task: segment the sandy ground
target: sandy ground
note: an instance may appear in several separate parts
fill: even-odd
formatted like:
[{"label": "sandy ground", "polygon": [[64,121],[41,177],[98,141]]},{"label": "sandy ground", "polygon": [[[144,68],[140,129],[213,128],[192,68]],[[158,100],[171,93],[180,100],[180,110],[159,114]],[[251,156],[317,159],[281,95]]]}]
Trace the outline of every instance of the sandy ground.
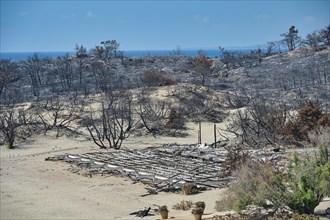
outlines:
[{"label": "sandy ground", "polygon": [[[82,138],[76,139],[70,139],[65,137],[55,138],[52,134],[39,137],[31,144],[18,144],[16,149],[11,150],[1,147],[0,182],[1,189],[0,212],[0,219],[139,219],[129,213],[154,205],[166,205],[170,208],[169,217],[177,219],[194,219],[189,211],[179,211],[171,209],[173,205],[183,200],[206,201],[206,214],[214,213],[215,202],[226,189],[218,189],[206,191],[196,195],[186,195],[170,193],[161,193],[156,195],[140,197],[147,192],[142,184],[138,183],[134,184],[131,179],[111,176],[95,176],[91,178],[72,173],[67,169],[71,167],[68,163],[44,161],[46,157],[68,152],[73,153],[83,153],[98,150],[93,143]],[[132,137],[122,146],[130,148],[140,148],[161,145],[165,143],[195,143],[197,139],[197,124],[190,123],[187,131],[189,135],[184,138],[158,137]],[[211,143],[213,139],[213,124],[202,124],[203,142]],[[146,219],[159,219],[159,215],[146,217]]]},{"label": "sandy ground", "polygon": [[[62,137],[56,139],[54,135],[51,134],[39,137],[29,144],[18,144],[16,149],[11,150],[1,147],[0,152],[0,187],[1,191],[0,210],[0,219],[139,219],[138,217],[130,216],[129,213],[154,205],[166,205],[170,208],[169,217],[175,219],[194,219],[189,211],[173,210],[171,206],[183,200],[202,201],[206,203],[206,216],[214,214],[215,201],[219,199],[226,189],[213,189],[194,195],[186,195],[170,193],[161,193],[156,195],[140,197],[147,192],[142,184],[138,183],[134,184],[130,179],[126,178],[110,176],[95,176],[91,178],[72,173],[67,169],[71,167],[68,163],[44,161],[46,157],[67,153],[83,153],[98,150],[94,143],[82,137],[77,139]],[[143,148],[153,146],[159,146],[166,143],[196,143],[198,124],[188,123],[187,136],[183,138],[145,136],[141,137],[130,137],[122,146],[129,148]],[[213,134],[213,124],[203,122],[202,129],[202,142],[212,143],[214,139]],[[321,210],[330,206],[329,199],[320,206]],[[144,218],[146,219],[157,219],[161,218],[157,215]],[[217,124],[218,128],[224,124]]]}]

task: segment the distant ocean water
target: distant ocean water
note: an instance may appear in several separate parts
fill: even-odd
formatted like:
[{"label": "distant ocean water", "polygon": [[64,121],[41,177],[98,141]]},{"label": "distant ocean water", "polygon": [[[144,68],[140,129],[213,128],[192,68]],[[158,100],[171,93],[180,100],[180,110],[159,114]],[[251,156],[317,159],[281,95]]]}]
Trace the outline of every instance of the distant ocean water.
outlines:
[{"label": "distant ocean water", "polygon": [[[73,55],[76,53],[73,51],[65,51],[63,52],[1,52],[0,55],[0,59],[3,59],[15,61],[21,61],[26,60],[30,57],[31,57],[36,53],[42,58],[53,58],[62,57],[66,55],[67,54],[69,54],[69,56]],[[162,56],[177,55],[176,51],[172,50],[137,50],[135,51],[122,51],[124,52],[124,56],[129,57],[139,57],[158,56]],[[202,50],[207,57],[213,57],[211,58],[220,57],[220,51],[215,49],[211,49],[213,50]],[[182,50],[180,54],[180,55],[184,56],[193,57],[198,56],[199,50]],[[240,50],[232,50],[232,51],[245,53],[251,51],[248,49],[244,49]]]}]

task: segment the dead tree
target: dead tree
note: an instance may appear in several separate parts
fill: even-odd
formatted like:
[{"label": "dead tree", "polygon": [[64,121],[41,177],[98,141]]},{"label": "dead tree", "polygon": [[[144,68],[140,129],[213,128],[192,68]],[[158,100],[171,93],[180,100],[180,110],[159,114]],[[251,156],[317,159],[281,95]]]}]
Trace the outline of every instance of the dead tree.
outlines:
[{"label": "dead tree", "polygon": [[77,72],[79,79],[79,85],[82,86],[83,84],[83,80],[84,72],[89,69],[89,62],[88,64],[89,60],[84,56],[79,56],[76,60],[76,65],[74,70]]},{"label": "dead tree", "polygon": [[194,59],[193,63],[194,69],[195,67],[195,71],[193,75],[193,76],[198,77],[202,80],[201,81],[202,85],[206,85],[205,84],[206,77],[210,75],[211,73],[211,71],[212,61],[207,59],[205,55],[204,54],[200,54],[197,58]]},{"label": "dead tree", "polygon": [[191,119],[196,122],[207,119],[213,122],[218,122],[221,115],[219,111],[220,104],[219,97],[213,95],[213,93],[207,88],[202,86],[190,85],[183,85],[175,91],[174,96],[180,101],[181,105],[179,111],[186,117]]},{"label": "dead tree", "polygon": [[36,54],[36,53],[26,61],[24,65],[24,68],[28,76],[29,74],[30,78],[31,84],[31,90],[32,88],[33,95],[39,97],[41,88],[44,83],[44,76],[45,70],[43,62],[41,58]]},{"label": "dead tree", "polygon": [[139,97],[137,98],[139,99],[137,104],[136,111],[144,126],[148,131],[149,132],[155,135],[155,134],[159,134],[164,125],[165,125],[170,107],[169,103],[165,101],[156,101],[150,100],[149,96],[145,93],[141,93]]},{"label": "dead tree", "polygon": [[153,102],[141,103],[138,105],[137,112],[143,124],[148,131],[149,132],[155,134],[159,133],[167,118],[167,114],[170,109],[168,103],[164,101]]},{"label": "dead tree", "polygon": [[56,70],[55,68],[56,73],[59,78],[60,86],[61,84],[62,89],[67,91],[71,89],[73,84],[74,78],[74,66],[72,61],[68,54],[62,58],[59,58],[57,61],[56,66]]},{"label": "dead tree", "polygon": [[104,51],[104,58],[106,59],[113,58],[117,58],[118,48],[119,50],[120,43],[115,40],[105,40],[107,41],[102,41],[101,44],[103,45],[105,53]]},{"label": "dead tree", "polygon": [[268,56],[272,55],[274,50],[275,50],[276,46],[276,42],[272,41],[268,42],[267,41],[266,50],[266,54],[264,55]]},{"label": "dead tree", "polygon": [[92,112],[89,117],[85,119],[85,125],[91,137],[96,145],[103,149],[113,148],[116,149],[120,149],[122,142],[130,136],[130,131],[134,125],[134,120],[132,108],[132,101],[129,93],[123,97],[122,95],[120,98],[108,95],[107,100],[102,102],[100,117],[95,118]]},{"label": "dead tree", "polygon": [[115,84],[116,75],[112,65],[111,64],[110,60],[103,61],[97,60],[91,63],[91,68],[94,79],[95,79],[96,89],[101,91],[107,94],[111,94],[115,88],[113,87],[117,86]]},{"label": "dead tree", "polygon": [[317,31],[315,31],[306,35],[305,41],[304,43],[308,46],[312,47],[315,51],[319,51],[318,50],[320,46],[321,41],[321,37]]},{"label": "dead tree", "polygon": [[74,50],[75,48],[76,53],[76,57],[79,58],[84,58],[88,57],[87,50],[83,45],[80,45],[80,46],[77,44],[76,43]]},{"label": "dead tree", "polygon": [[23,130],[24,125],[27,129],[30,123],[32,123],[33,116],[26,113],[27,111],[22,108],[17,108],[13,107],[11,108],[7,108],[1,107],[0,112],[0,132],[4,138],[4,142],[7,146],[10,149],[14,148],[14,144],[15,140],[19,137],[20,138],[27,136],[28,129]]},{"label": "dead tree", "polygon": [[225,64],[227,69],[229,70],[231,68],[235,69],[236,67],[237,57],[235,53],[233,52],[231,52],[227,50],[224,49],[226,48],[219,47],[220,51],[220,53],[222,56],[221,61]]},{"label": "dead tree", "polygon": [[18,69],[16,64],[10,61],[6,60],[0,60],[0,95],[1,95],[4,88],[10,83],[15,82],[19,79],[18,74]]},{"label": "dead tree", "polygon": [[44,130],[44,134],[53,129],[56,129],[57,133],[56,137],[60,137],[60,131],[63,130],[69,131],[71,133],[75,133],[76,129],[70,126],[71,123],[79,118],[78,114],[79,110],[81,110],[83,106],[75,99],[71,99],[65,100],[55,96],[54,97],[46,98],[43,100],[38,100],[34,105],[34,109],[35,113],[39,119],[39,121],[42,125]]},{"label": "dead tree", "polygon": [[284,45],[286,45],[289,51],[293,51],[297,46],[299,42],[300,44],[301,38],[298,34],[298,30],[293,24],[289,29],[289,31],[280,35],[281,36],[283,37],[282,41]]},{"label": "dead tree", "polygon": [[247,93],[247,91],[243,88],[242,87],[241,91],[237,92],[238,91],[230,92],[226,92],[224,95],[225,98],[227,103],[230,108],[241,108],[247,105],[248,105],[251,100],[251,98]]},{"label": "dead tree", "polygon": [[276,147],[281,141],[281,131],[284,127],[286,122],[289,115],[288,107],[282,103],[268,102],[264,100],[253,100],[250,104],[246,109],[242,110],[237,110],[236,116],[235,114],[232,119],[227,125],[227,127],[224,131],[228,132],[235,135],[240,140],[242,144],[250,148],[258,148],[263,147],[268,145]]},{"label": "dead tree", "polygon": [[323,45],[330,45],[330,25],[327,25],[325,28],[321,29],[319,34],[320,34],[321,41],[325,44]]}]

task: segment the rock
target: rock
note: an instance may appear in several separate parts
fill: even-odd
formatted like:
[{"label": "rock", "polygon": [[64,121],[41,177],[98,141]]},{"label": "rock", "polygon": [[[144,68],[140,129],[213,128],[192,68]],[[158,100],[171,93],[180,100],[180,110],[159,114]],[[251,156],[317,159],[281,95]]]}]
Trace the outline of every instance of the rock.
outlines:
[{"label": "rock", "polygon": [[278,208],[275,214],[280,215],[287,214],[288,215],[292,215],[293,213],[293,211],[287,206],[285,206],[281,208]]},{"label": "rock", "polygon": [[265,219],[265,217],[269,215],[268,211],[262,207],[254,205],[248,205],[245,210],[243,210],[239,213],[244,216],[245,216],[249,219],[256,219],[256,220],[260,219]]},{"label": "rock", "polygon": [[330,207],[328,207],[325,211],[326,216],[327,215],[330,215]]}]

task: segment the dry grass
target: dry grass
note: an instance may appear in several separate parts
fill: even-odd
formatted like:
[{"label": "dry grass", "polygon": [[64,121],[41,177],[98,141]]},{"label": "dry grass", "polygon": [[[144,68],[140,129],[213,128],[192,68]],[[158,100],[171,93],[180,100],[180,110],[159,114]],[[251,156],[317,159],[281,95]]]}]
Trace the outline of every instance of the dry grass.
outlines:
[{"label": "dry grass", "polygon": [[321,127],[317,130],[313,130],[308,133],[308,138],[312,145],[315,146],[326,145],[324,146],[330,145],[330,127]]},{"label": "dry grass", "polygon": [[223,195],[221,199],[217,201],[216,202],[215,206],[215,210],[219,212],[231,210],[232,209],[232,205],[236,200],[235,196],[233,196],[230,192],[226,192],[225,195]]},{"label": "dry grass", "polygon": [[[244,209],[248,204],[255,203],[260,206],[264,205],[264,201],[269,197],[269,189],[276,186],[272,186],[274,179],[275,171],[272,164],[266,162],[260,161],[256,161],[250,158],[248,158],[241,166],[237,171],[233,172],[233,174],[236,178],[230,185],[230,189],[228,194],[224,196],[221,200],[216,202],[216,211],[223,211],[232,209],[237,211]],[[281,192],[279,189],[279,193]]]},{"label": "dry grass", "polygon": [[176,210],[188,210],[192,208],[193,203],[190,199],[189,201],[182,200],[182,201],[174,205],[173,206],[172,208]]}]

